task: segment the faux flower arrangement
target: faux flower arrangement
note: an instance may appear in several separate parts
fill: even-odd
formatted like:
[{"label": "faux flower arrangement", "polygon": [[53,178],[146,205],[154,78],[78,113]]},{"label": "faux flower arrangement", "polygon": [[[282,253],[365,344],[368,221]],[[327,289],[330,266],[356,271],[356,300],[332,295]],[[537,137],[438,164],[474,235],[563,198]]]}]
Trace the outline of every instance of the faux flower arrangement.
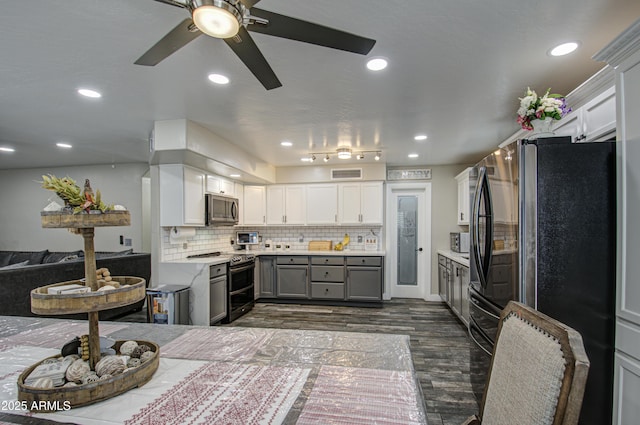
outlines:
[{"label": "faux flower arrangement", "polygon": [[559,120],[572,110],[567,105],[564,96],[557,94],[550,94],[550,88],[542,97],[538,97],[536,93],[528,87],[524,97],[520,99],[520,107],[517,112],[518,116],[517,121],[524,130],[533,130],[531,120],[550,118]]}]

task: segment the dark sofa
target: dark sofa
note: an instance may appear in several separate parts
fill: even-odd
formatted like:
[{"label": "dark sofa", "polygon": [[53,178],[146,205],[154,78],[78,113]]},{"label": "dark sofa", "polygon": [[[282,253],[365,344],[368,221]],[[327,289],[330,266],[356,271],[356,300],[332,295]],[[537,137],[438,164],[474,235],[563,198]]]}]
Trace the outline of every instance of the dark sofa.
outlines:
[{"label": "dark sofa", "polygon": [[[31,312],[30,297],[31,290],[45,285],[84,278],[84,251],[64,252],[52,252],[45,251],[0,251],[0,315],[23,316],[38,316]],[[96,252],[96,268],[108,268],[112,276],[133,276],[145,278],[148,288],[151,274],[151,258],[149,253],[134,253],[130,250],[121,252]],[[143,309],[144,299],[133,304],[99,312],[100,320],[108,320]],[[87,313],[49,317],[82,319],[87,317]]]}]

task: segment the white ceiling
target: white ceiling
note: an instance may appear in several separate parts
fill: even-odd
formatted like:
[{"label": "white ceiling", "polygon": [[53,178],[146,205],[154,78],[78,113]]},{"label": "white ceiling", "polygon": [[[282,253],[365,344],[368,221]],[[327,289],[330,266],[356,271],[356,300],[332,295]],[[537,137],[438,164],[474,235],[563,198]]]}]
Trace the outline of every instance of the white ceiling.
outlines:
[{"label": "white ceiling", "polygon": [[[364,68],[367,57],[251,32],[253,38],[284,86],[267,92],[222,40],[201,36],[153,68],[134,65],[134,61],[189,14],[184,10],[151,0],[40,0],[3,2],[0,17],[0,146],[14,147],[15,153],[0,153],[0,169],[149,161],[148,139],[154,120],[190,119],[274,166],[301,166],[300,158],[312,151],[334,151],[339,144],[366,150],[381,150],[388,165],[455,164],[474,162],[519,129],[514,119],[519,99],[528,85],[542,93],[550,86],[554,92],[568,93],[604,66],[590,57],[640,17],[640,0],[537,0],[524,2],[509,0],[402,0],[322,0],[308,1],[262,0],[257,7],[332,27],[378,40],[368,57],[383,56],[389,59],[389,68],[375,74]],[[582,48],[568,56],[553,59],[545,53],[556,43],[579,39]],[[100,100],[82,98],[75,93],[78,87],[92,87],[104,93]],[[210,72],[226,73],[232,80],[227,86],[212,85],[206,78]],[[412,139],[417,133],[428,133],[428,140],[419,143]],[[62,140],[75,146],[64,151],[54,145]],[[293,141],[292,148],[281,148],[281,140]],[[407,153],[419,153],[418,159],[407,159]]]}]

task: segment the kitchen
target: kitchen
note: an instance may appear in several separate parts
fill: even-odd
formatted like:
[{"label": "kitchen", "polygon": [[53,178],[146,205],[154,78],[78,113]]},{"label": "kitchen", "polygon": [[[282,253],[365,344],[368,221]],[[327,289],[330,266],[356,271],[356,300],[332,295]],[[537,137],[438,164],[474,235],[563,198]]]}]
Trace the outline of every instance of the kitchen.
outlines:
[{"label": "kitchen", "polygon": [[[114,193],[119,193],[117,188],[127,185],[134,187],[131,192],[140,188],[147,198],[143,201],[137,200],[126,189],[121,192],[126,198],[125,203],[133,209],[144,211],[140,220],[130,234],[125,234],[124,240],[133,239],[134,248],[141,249],[143,242],[148,244],[143,249],[152,251],[154,260],[154,276],[164,280],[162,268],[165,264],[181,262],[186,256],[218,251],[228,253],[238,245],[231,245],[230,240],[237,241],[236,231],[258,231],[264,245],[267,240],[280,243],[282,251],[269,251],[276,259],[280,257],[315,257],[316,252],[306,253],[309,242],[330,240],[335,244],[343,240],[345,232],[349,234],[351,240],[346,251],[331,251],[331,255],[321,252],[317,253],[319,257],[342,257],[346,259],[340,266],[347,267],[346,258],[351,256],[362,257],[370,256],[384,258],[380,266],[383,274],[383,288],[380,297],[384,300],[394,296],[388,285],[395,281],[390,273],[396,273],[395,268],[390,266],[388,258],[395,250],[390,249],[391,229],[387,220],[388,216],[383,208],[383,220],[378,220],[366,225],[359,223],[361,211],[355,213],[357,218],[339,225],[328,225],[325,218],[324,224],[314,225],[309,219],[309,212],[324,212],[319,208],[308,205],[309,200],[318,199],[307,195],[307,191],[311,186],[320,193],[326,190],[335,190],[339,193],[341,185],[351,184],[350,180],[332,181],[329,171],[331,166],[322,167],[307,163],[303,166],[271,167],[267,161],[261,162],[248,157],[245,150],[239,154],[232,145],[225,145],[223,137],[212,135],[213,141],[205,146],[196,141],[193,146],[188,146],[193,137],[176,137],[184,143],[177,145],[163,139],[162,131],[156,131],[151,148],[150,173],[145,175],[146,170],[139,171],[144,167],[117,163],[113,160],[102,167],[73,168],[71,172],[92,172],[106,180],[118,178],[113,173],[120,171],[130,174],[114,183],[106,183],[114,188]],[[442,165],[434,160],[433,165],[388,165],[383,168],[377,167],[375,162],[358,162],[340,168],[361,168],[366,176],[361,183],[372,181],[380,183],[382,187],[382,201],[385,205],[390,197],[394,195],[387,190],[390,185],[399,183],[388,179],[388,172],[394,169],[401,171],[421,170],[426,177],[426,170],[431,170],[430,178],[418,179],[416,184],[430,186],[431,194],[429,233],[427,240],[431,244],[428,250],[424,244],[421,255],[429,260],[420,262],[425,269],[420,271],[426,290],[421,294],[421,298],[432,301],[439,299],[442,292],[438,286],[438,250],[448,251],[450,232],[465,232],[469,230],[466,224],[459,224],[456,201],[458,193],[456,176],[474,164],[479,157],[490,152],[484,147],[481,155],[477,148],[470,143],[461,143],[468,151],[456,165]],[[214,193],[224,191],[226,195],[230,194],[229,183],[233,183],[233,194],[240,202],[240,215],[243,221],[237,228],[212,228],[200,223],[201,218],[200,209],[194,209],[195,214],[182,216],[190,212],[184,210],[182,204],[175,202],[170,205],[163,205],[161,191],[165,188],[162,183],[162,168],[168,165],[179,165],[195,171],[195,176],[200,175],[202,179],[197,193]],[[281,209],[288,214],[266,207],[268,201],[267,186],[290,186],[301,185],[305,186],[305,201],[306,209],[304,219],[295,224],[296,211],[288,211],[286,199],[300,195],[293,190],[280,197],[285,201]],[[616,71],[610,70],[608,75],[599,74],[593,82],[595,89],[586,91],[591,93],[586,95],[577,91],[571,103],[574,108],[581,108],[598,96],[602,95],[615,84],[613,75]],[[26,238],[10,226],[6,226],[5,240],[19,245],[26,240],[38,243],[47,239],[37,234],[29,234]],[[587,108],[574,115],[575,121],[565,121],[567,132],[581,137],[583,133],[571,133],[593,121],[583,119],[591,109]],[[33,177],[22,171],[3,172],[6,181],[28,181],[18,185],[18,190],[33,184]],[[32,194],[37,190],[25,189],[23,208],[30,208],[34,210],[41,208],[42,200]],[[188,133],[205,134],[208,130],[190,120],[179,120],[185,135]],[[627,332],[628,321],[635,320],[634,307],[631,305],[621,309],[620,317],[624,318],[620,332]],[[628,351],[622,351],[618,358],[621,363],[628,366],[623,372],[636,371],[632,357],[624,357],[631,348],[623,347]],[[225,164],[236,170],[250,170],[253,177],[235,180],[224,166]],[[461,285],[454,293],[462,295],[458,299],[460,304],[454,303],[453,312],[458,311],[463,319],[466,317],[464,303],[463,290]],[[360,236],[364,242],[371,235],[377,237],[378,247],[375,251],[367,251],[359,241]],[[322,283],[329,292],[336,287],[347,297],[346,282],[331,281]],[[157,125],[161,125],[183,115],[158,114],[153,121]],[[14,208],[6,208],[13,222],[22,218],[23,212],[14,213]],[[16,190],[4,184],[2,193],[8,197],[15,197]],[[256,275],[258,284],[262,282],[260,259],[263,255],[258,255],[258,265]],[[270,211],[273,219],[267,224],[261,224],[260,219]],[[502,133],[500,137],[491,136],[494,149],[496,143],[505,140],[506,134]],[[218,188],[208,189],[209,176],[217,180]],[[116,248],[122,248],[116,241],[118,235],[106,233]],[[327,210],[335,211],[334,216],[340,214],[340,199],[337,198],[335,207]],[[248,198],[252,199],[251,204],[259,207],[249,209],[243,206]],[[305,151],[316,152],[326,150],[309,147],[303,142]],[[163,221],[163,214],[170,214],[175,221]],[[384,158],[393,154],[393,148],[382,152]],[[211,321],[211,310],[201,316]],[[173,22],[169,12],[160,12],[168,14],[165,18],[168,23]],[[183,186],[175,189],[181,193],[190,190]],[[284,215],[289,216],[289,224],[282,224]],[[505,237],[503,242],[507,248],[512,240]],[[166,277],[167,283],[172,283],[178,278]],[[465,266],[465,259],[457,257],[460,265]],[[246,122],[238,119],[239,127],[246,126]],[[302,117],[307,110],[303,108],[297,112]],[[430,164],[430,160],[420,160],[420,164]],[[60,235],[61,243],[66,243],[65,235]],[[228,133],[224,135],[229,141],[234,138]],[[336,185],[336,188],[327,189],[324,185]],[[614,101],[622,103],[622,98],[618,96]],[[247,213],[253,221],[246,222]],[[257,285],[254,290],[262,291],[261,286]],[[325,172],[321,177],[316,176],[317,172]],[[274,223],[278,217],[282,218],[279,224]],[[166,28],[161,28],[156,32],[166,32]],[[138,135],[138,139],[144,139],[146,149],[146,138]],[[90,164],[89,160],[82,160],[82,164]],[[275,146],[271,150],[278,152],[279,147]],[[633,202],[633,191],[630,190],[631,202]],[[34,165],[47,169],[48,165]],[[295,127],[294,123],[289,121],[288,126]],[[550,76],[544,81],[554,81]],[[191,235],[192,230],[186,230],[195,228],[195,234]],[[205,264],[211,265],[210,260],[205,260]],[[427,148],[421,154],[427,156]],[[172,240],[172,228],[176,234]],[[278,196],[276,187],[273,196]],[[312,267],[313,263],[307,263],[307,267]],[[331,267],[341,267],[333,263]],[[266,204],[263,212],[262,202]],[[260,136],[254,140],[263,140]],[[212,188],[217,183],[211,182]],[[290,251],[285,251],[288,244]],[[164,283],[156,280],[155,284]],[[620,136],[625,135],[619,130]],[[166,6],[158,5],[160,9]],[[393,144],[394,140],[386,143]],[[622,125],[618,119],[618,125]],[[208,160],[215,158],[213,162]]]}]

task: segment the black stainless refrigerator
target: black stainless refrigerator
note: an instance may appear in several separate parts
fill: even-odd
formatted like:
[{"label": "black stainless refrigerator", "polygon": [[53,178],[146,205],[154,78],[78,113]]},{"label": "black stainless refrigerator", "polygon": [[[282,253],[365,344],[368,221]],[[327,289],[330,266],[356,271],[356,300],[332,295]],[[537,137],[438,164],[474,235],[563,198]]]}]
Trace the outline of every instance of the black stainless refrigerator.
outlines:
[{"label": "black stainless refrigerator", "polygon": [[579,424],[610,424],[612,415],[616,261],[616,210],[615,143],[611,141],[595,143],[572,143],[570,137],[552,137],[533,140],[521,140],[505,147],[486,157],[473,168],[470,175],[472,200],[470,266],[470,313],[469,334],[475,342],[471,354],[471,382],[477,397],[481,397],[496,333],[500,311],[509,300],[518,300],[578,330],[582,335],[586,351],[591,363]]}]

